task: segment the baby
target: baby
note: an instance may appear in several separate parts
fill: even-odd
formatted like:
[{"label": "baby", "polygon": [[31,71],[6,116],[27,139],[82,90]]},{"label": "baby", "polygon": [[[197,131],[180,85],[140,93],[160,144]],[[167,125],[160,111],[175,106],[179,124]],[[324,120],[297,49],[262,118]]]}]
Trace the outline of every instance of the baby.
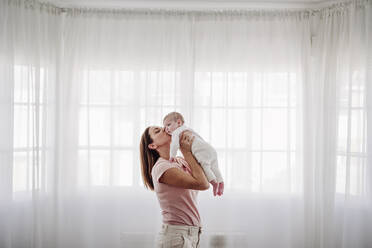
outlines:
[{"label": "baby", "polygon": [[203,169],[206,176],[208,180],[213,186],[213,193],[215,197],[217,193],[217,195],[222,196],[224,189],[224,183],[220,172],[218,167],[217,154],[214,148],[202,139],[199,135],[189,128],[184,125],[184,118],[180,113],[176,112],[171,112],[164,117],[163,122],[165,130],[168,134],[172,136],[172,140],[170,146],[170,161],[173,162],[179,148],[179,138],[183,131],[188,130],[192,132],[195,138],[192,144],[191,150],[194,156],[200,164]]}]

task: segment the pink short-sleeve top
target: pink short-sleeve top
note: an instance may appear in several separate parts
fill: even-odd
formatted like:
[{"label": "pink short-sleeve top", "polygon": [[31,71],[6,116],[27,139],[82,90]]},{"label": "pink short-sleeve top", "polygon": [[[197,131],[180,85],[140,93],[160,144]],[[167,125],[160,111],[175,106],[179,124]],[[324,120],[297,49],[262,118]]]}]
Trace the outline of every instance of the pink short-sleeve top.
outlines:
[{"label": "pink short-sleeve top", "polygon": [[171,168],[179,168],[191,175],[191,171],[189,165],[183,158],[177,157],[174,163],[160,157],[155,164],[151,172],[155,191],[162,211],[163,223],[168,224],[176,225],[201,226],[200,216],[197,207],[197,196],[198,192],[197,190],[185,189],[172,186],[159,182],[159,180],[165,171]]}]

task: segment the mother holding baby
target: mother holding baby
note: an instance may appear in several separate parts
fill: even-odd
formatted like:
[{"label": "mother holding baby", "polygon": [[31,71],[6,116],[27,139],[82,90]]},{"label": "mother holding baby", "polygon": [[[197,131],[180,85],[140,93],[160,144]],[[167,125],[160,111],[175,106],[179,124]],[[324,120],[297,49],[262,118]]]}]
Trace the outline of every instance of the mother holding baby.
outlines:
[{"label": "mother holding baby", "polygon": [[[181,133],[178,141],[180,149],[184,158],[171,156],[171,148],[172,138],[165,130],[169,132],[170,124],[163,127],[151,126],[146,128],[141,138],[140,147],[141,166],[143,182],[147,188],[156,192],[159,203],[162,210],[163,221],[162,228],[157,239],[157,247],[200,247],[201,221],[197,205],[197,195],[199,190],[207,190],[209,187],[209,182],[200,164],[193,154],[193,144],[199,137],[190,130],[186,129]],[[173,112],[164,117],[164,124],[167,124],[167,118],[172,118],[172,121],[177,121],[182,117],[179,113]],[[222,185],[219,194],[221,196],[223,189],[223,184],[219,178],[216,185]]]}]

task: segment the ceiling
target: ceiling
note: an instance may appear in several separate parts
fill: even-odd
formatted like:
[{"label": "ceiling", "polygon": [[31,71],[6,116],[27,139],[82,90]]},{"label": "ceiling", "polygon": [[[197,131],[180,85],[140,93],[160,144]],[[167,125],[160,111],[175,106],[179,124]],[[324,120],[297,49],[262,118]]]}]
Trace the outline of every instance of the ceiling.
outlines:
[{"label": "ceiling", "polygon": [[59,7],[65,8],[76,7],[101,8],[166,8],[189,9],[210,9],[241,8],[319,8],[324,7],[336,3],[346,1],[338,0],[272,0],[264,1],[255,0],[257,1],[249,0],[39,0],[42,2],[48,2]]}]

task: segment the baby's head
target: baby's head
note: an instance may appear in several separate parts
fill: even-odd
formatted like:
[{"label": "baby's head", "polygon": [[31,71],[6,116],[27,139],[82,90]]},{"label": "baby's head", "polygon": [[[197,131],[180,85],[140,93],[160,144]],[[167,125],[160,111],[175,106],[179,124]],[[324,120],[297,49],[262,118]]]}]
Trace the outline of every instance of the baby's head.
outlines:
[{"label": "baby's head", "polygon": [[171,112],[165,116],[163,120],[163,124],[165,128],[166,133],[170,134],[171,135],[173,131],[184,124],[184,119],[182,115],[180,113],[176,112]]}]

